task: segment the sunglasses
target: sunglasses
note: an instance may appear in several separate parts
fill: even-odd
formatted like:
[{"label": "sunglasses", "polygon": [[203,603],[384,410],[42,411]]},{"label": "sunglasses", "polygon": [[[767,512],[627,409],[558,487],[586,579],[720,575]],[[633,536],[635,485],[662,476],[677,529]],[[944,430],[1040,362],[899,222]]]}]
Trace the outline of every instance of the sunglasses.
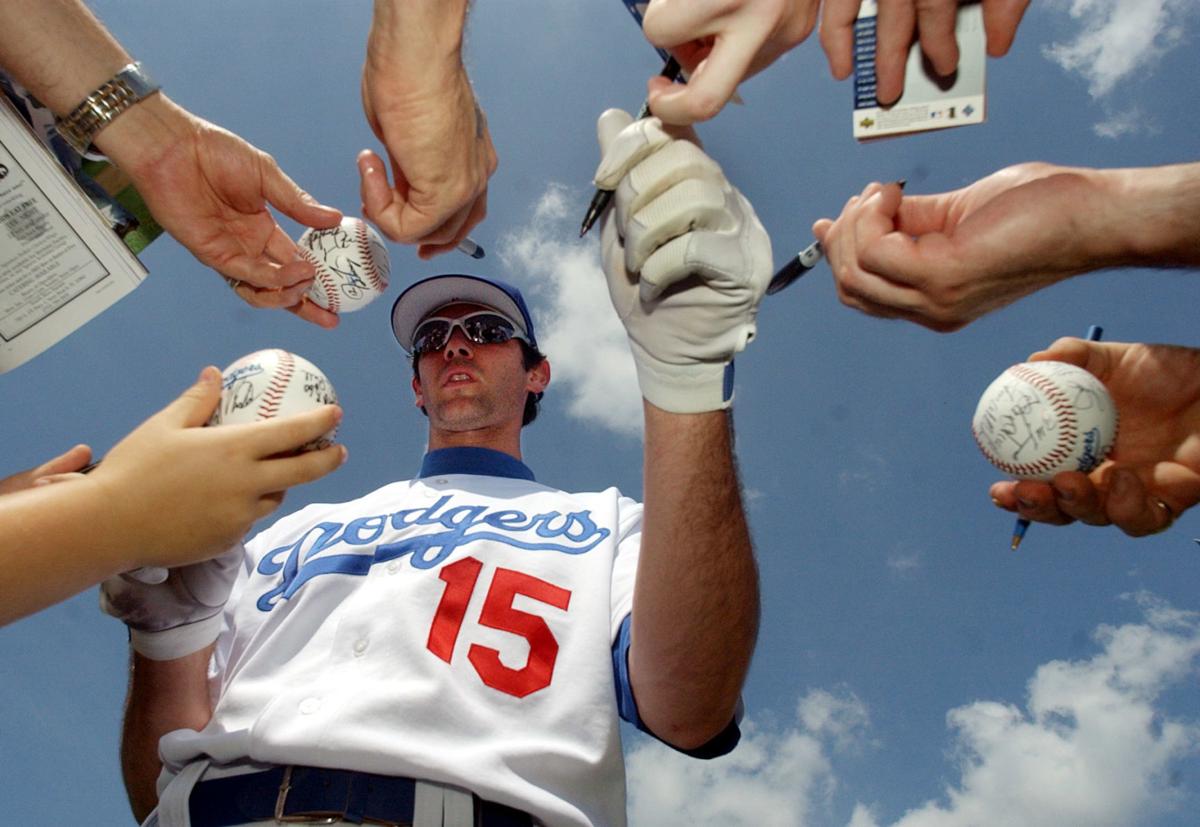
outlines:
[{"label": "sunglasses", "polygon": [[449,341],[455,327],[459,328],[470,342],[480,345],[505,343],[514,338],[528,342],[526,335],[508,318],[491,311],[477,311],[458,318],[432,317],[425,319],[414,332],[412,351],[415,356],[443,349]]}]

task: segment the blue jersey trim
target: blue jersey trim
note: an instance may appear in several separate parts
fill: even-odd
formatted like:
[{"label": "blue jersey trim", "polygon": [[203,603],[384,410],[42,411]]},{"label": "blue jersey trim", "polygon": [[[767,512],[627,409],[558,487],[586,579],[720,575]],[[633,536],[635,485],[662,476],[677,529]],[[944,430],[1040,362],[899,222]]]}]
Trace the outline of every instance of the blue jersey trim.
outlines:
[{"label": "blue jersey trim", "polygon": [[[626,615],[619,628],[617,638],[612,647],[612,653],[617,705],[620,718],[675,750],[695,758],[708,759],[719,757],[729,753],[736,747],[740,740],[739,714],[732,719],[727,727],[708,742],[698,747],[690,749],[681,749],[663,741],[645,725],[638,713],[629,677],[628,654],[630,643],[631,615]],[[739,701],[739,713],[742,705]]]},{"label": "blue jersey trim", "polygon": [[621,718],[641,730],[650,734],[639,717],[629,678],[628,661],[628,653],[630,641],[631,615],[626,615],[619,628],[618,635],[612,649],[614,675],[616,687],[618,711]]},{"label": "blue jersey trim", "polygon": [[419,474],[419,478],[453,474],[466,474],[509,478],[536,481],[534,474],[524,463],[506,453],[487,448],[475,447],[453,447],[435,450],[425,454]]}]

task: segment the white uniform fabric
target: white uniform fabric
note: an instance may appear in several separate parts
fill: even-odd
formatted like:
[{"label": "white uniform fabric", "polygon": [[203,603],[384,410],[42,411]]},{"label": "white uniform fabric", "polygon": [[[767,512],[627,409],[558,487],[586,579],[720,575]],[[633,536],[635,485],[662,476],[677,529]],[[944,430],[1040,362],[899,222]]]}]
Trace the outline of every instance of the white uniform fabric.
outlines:
[{"label": "white uniform fabric", "polygon": [[[641,505],[613,490],[571,494],[536,483],[522,463],[483,448],[433,452],[444,471],[468,462],[476,473],[442,473],[388,485],[349,503],[311,505],[281,520],[247,544],[246,564],[234,587],[214,662],[215,713],[203,731],[177,730],[161,740],[165,782],[185,782],[187,764],[209,760],[215,768],[248,762],[312,765],[418,778],[465,787],[485,798],[524,810],[546,825],[620,825],[625,823],[624,767],[620,744],[611,649],[621,622],[630,611],[641,528]],[[169,783],[161,800],[172,799]]]}]

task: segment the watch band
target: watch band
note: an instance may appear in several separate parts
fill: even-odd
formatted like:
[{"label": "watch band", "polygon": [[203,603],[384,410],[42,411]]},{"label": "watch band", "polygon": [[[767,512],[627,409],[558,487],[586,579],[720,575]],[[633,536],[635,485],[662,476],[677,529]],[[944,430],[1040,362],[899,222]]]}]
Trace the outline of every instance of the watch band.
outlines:
[{"label": "watch band", "polygon": [[96,134],[127,109],[160,89],[159,85],[148,73],[139,61],[126,66],[115,75],[91,93],[66,116],[55,120],[57,130],[72,147],[82,154],[87,150]]}]

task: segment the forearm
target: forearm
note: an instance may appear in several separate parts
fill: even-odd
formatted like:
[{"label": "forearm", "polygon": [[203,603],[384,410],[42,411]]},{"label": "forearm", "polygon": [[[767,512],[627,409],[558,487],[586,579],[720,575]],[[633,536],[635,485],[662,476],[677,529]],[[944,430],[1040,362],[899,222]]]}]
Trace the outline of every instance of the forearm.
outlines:
[{"label": "forearm", "polygon": [[131,807],[137,820],[143,821],[157,803],[156,781],[161,769],[158,747],[160,738],[166,733],[183,728],[201,730],[213,715],[207,679],[207,668],[213,649],[211,645],[202,650],[175,660],[165,661],[150,660],[136,653],[132,654],[131,675],[123,728],[121,750],[122,773]]},{"label": "forearm", "polygon": [[[89,94],[134,60],[82,3],[72,0],[0,0],[5,23],[0,29],[0,64],[58,116],[66,116]],[[155,94],[127,110],[98,132],[94,139],[97,147],[134,178],[155,167],[164,153],[184,143],[192,122],[187,113],[160,94]]]},{"label": "forearm", "polygon": [[732,431],[725,411],[686,415],[670,414],[645,402],[645,514],[632,617],[630,660],[631,679],[641,718],[656,735],[681,748],[691,748],[706,742],[729,723],[750,664],[759,622],[758,579],[732,452]]},{"label": "forearm", "polygon": [[0,625],[59,602],[119,572],[136,567],[117,527],[106,525],[105,490],[89,479],[40,486],[0,497],[0,524],[3,528],[0,552]]},{"label": "forearm", "polygon": [[79,0],[1,0],[0,12],[4,25],[0,27],[0,65],[56,114],[65,115],[87,95],[131,61],[131,57]]}]

